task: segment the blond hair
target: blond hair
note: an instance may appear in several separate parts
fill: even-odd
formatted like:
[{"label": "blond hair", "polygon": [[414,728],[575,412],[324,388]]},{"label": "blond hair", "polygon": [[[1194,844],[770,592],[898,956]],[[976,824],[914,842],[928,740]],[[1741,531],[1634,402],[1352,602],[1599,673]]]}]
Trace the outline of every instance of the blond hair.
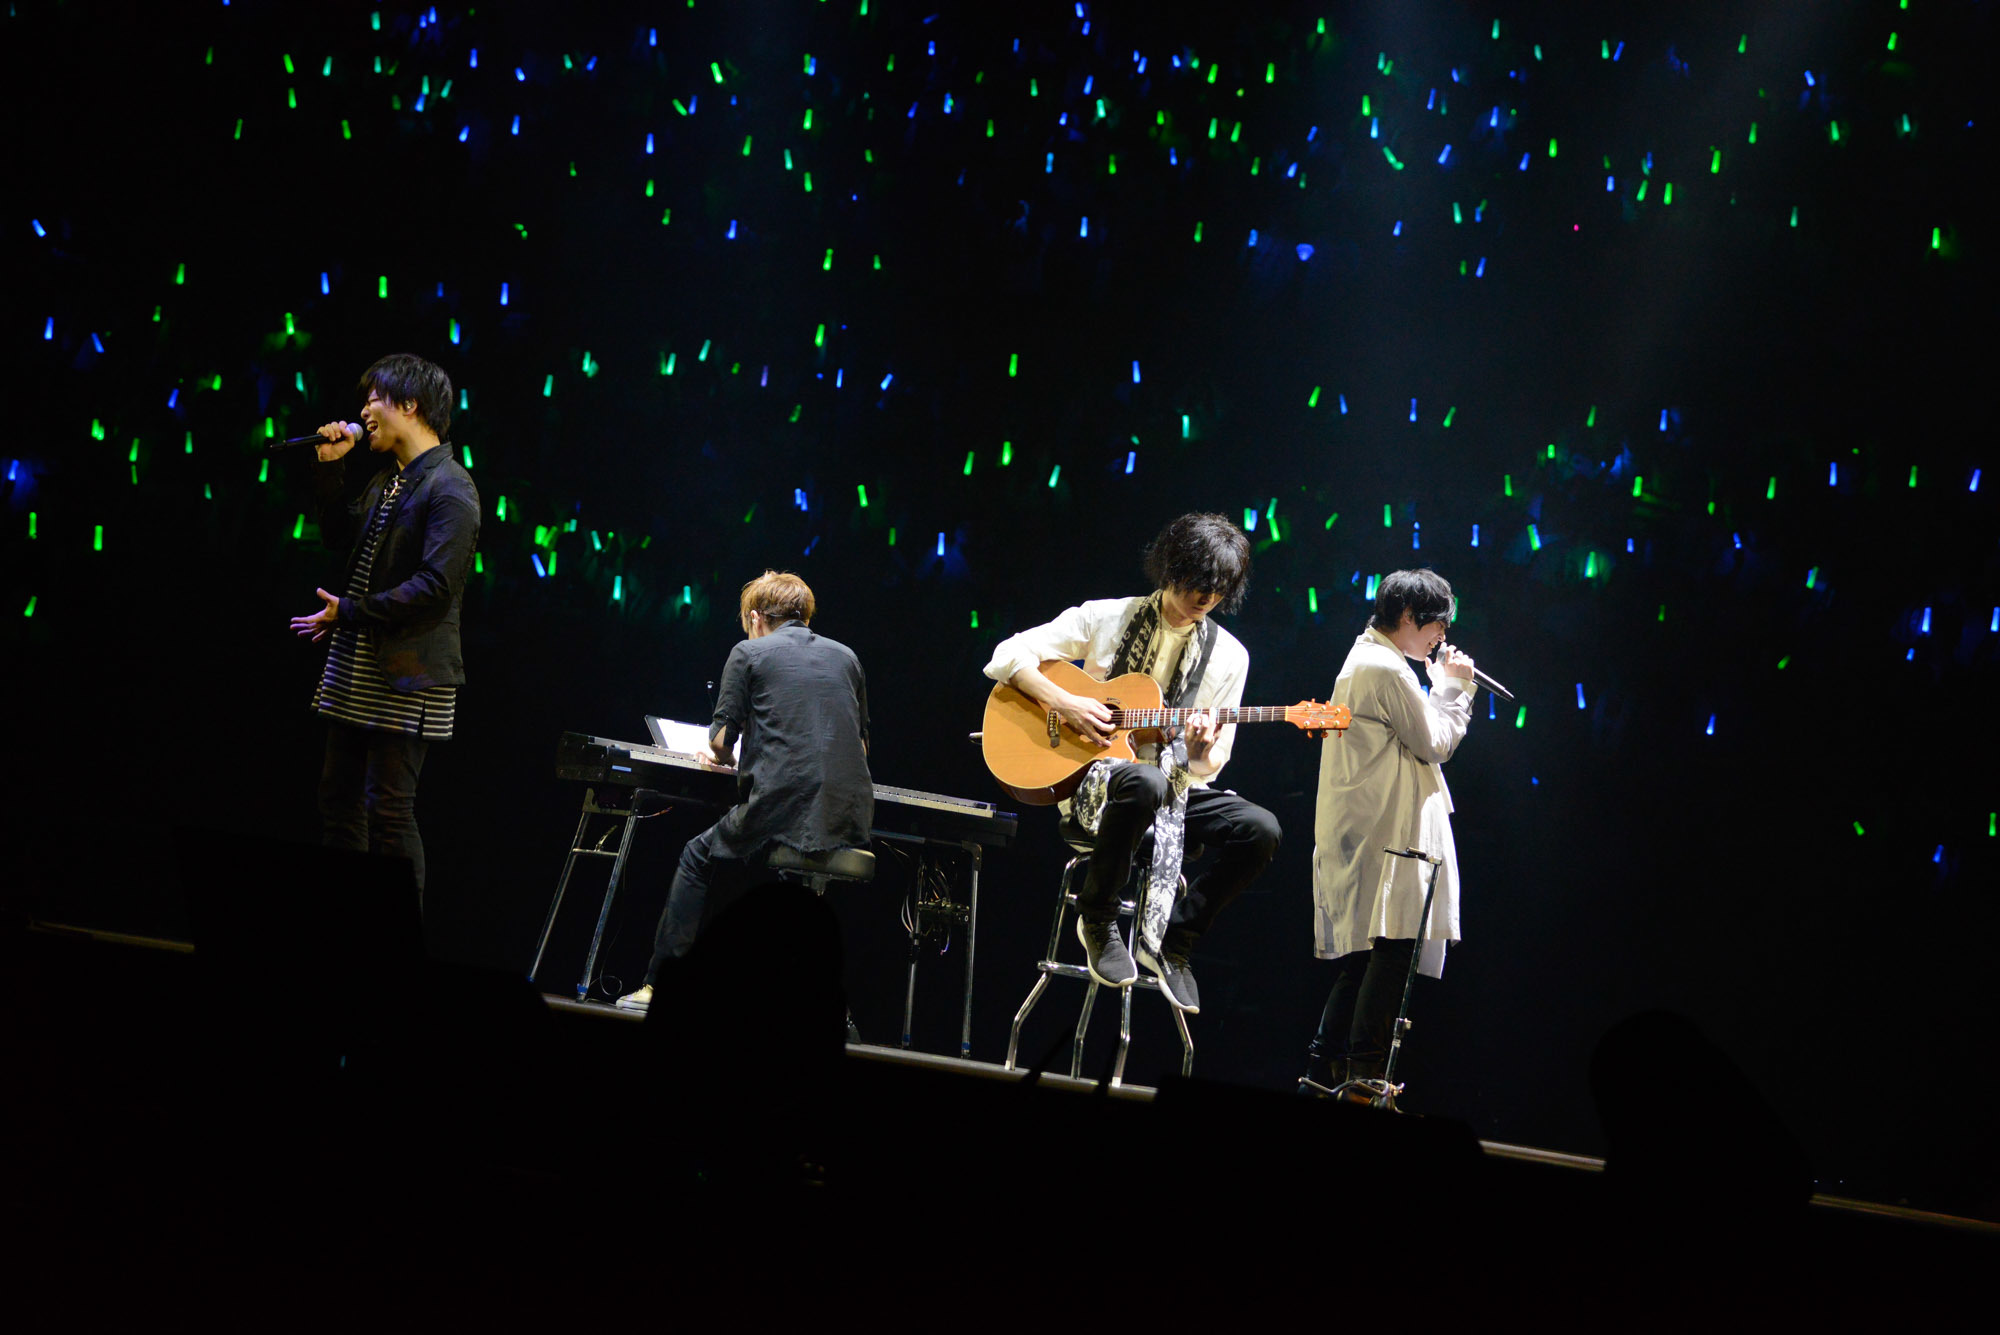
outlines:
[{"label": "blond hair", "polygon": [[767,623],[796,621],[807,625],[816,611],[816,601],[811,590],[801,578],[789,572],[769,570],[742,586],[738,618],[747,634],[751,612],[758,612]]}]

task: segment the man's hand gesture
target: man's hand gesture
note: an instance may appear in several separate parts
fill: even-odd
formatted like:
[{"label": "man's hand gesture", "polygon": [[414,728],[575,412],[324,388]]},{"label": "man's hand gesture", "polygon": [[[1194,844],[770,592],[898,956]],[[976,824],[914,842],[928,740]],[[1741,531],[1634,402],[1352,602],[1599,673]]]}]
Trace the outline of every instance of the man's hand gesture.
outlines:
[{"label": "man's hand gesture", "polygon": [[316,589],[316,594],[324,601],[324,608],[309,616],[291,618],[290,625],[293,631],[300,636],[309,638],[314,642],[320,642],[333,629],[338,619],[338,598],[323,589]]}]

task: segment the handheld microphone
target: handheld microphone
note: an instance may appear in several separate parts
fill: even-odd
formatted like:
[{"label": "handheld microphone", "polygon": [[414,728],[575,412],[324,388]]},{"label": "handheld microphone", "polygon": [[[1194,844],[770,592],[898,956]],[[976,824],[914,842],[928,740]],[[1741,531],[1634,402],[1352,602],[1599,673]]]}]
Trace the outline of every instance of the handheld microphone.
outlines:
[{"label": "handheld microphone", "polygon": [[[334,443],[318,433],[308,435],[271,441],[266,448],[271,451],[300,446],[315,446]],[[368,433],[365,424],[357,423],[343,423],[353,428],[357,444],[366,443]]]},{"label": "handheld microphone", "polygon": [[[1514,694],[1503,685],[1475,666],[1472,670],[1474,678],[1502,697],[1511,701],[1515,699]],[[1435,663],[1437,654],[1445,646],[1441,645],[1433,649],[1430,661]]]}]

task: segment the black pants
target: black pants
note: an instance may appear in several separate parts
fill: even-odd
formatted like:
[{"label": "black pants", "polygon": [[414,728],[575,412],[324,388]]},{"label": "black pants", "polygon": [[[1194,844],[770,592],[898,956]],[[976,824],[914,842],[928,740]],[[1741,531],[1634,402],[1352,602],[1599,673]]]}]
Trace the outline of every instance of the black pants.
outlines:
[{"label": "black pants", "polygon": [[411,862],[420,894],[425,880],[424,850],[413,811],[417,784],[429,743],[421,737],[329,721],[318,800],[324,846],[406,858]]},{"label": "black pants", "polygon": [[688,841],[682,852],[656,931],[654,951],[643,982],[653,985],[662,966],[685,957],[693,945],[705,920],[712,919],[754,886],[753,866],[742,859],[720,855],[715,848],[715,825]]},{"label": "black pants", "polygon": [[1336,960],[1336,976],[1322,1015],[1319,1031],[1308,1050],[1312,1066],[1322,1071],[1332,1062],[1346,1059],[1365,1069],[1358,1074],[1370,1074],[1385,1061],[1416,941],[1412,939],[1375,938],[1370,950],[1352,952]]},{"label": "black pants", "polygon": [[[1221,910],[1245,889],[1270,862],[1280,842],[1281,830],[1272,813],[1230,792],[1194,786],[1187,793],[1185,829],[1188,846],[1200,845],[1217,853],[1215,861],[1193,879],[1171,915],[1171,929],[1185,944],[1208,929]],[[1131,869],[1134,850],[1169,793],[1167,778],[1156,766],[1140,763],[1117,765],[1109,782],[1107,803],[1101,817],[1085,882],[1078,894],[1078,911],[1086,920],[1103,921],[1116,917],[1119,897]]]}]

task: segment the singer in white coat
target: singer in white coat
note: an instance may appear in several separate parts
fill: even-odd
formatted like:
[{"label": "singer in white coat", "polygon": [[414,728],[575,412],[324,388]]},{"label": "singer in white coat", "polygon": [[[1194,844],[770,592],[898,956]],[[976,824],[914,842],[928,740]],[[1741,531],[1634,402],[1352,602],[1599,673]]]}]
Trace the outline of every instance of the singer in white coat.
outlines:
[{"label": "singer in white coat", "polygon": [[[1351,728],[1324,740],[1317,793],[1314,862],[1314,953],[1340,962],[1317,1034],[1309,1047],[1308,1080],[1323,1087],[1380,1076],[1413,950],[1421,973],[1440,977],[1448,944],[1459,940],[1459,874],[1450,821],[1453,803],[1442,770],[1467,733],[1476,686],[1472,659],[1444,642],[1457,608],[1449,583],[1430,569],[1397,571],[1380,582],[1373,615],[1347,655],[1330,698],[1353,711]],[[1430,865],[1384,851],[1413,848],[1442,861],[1428,919],[1423,912]],[[1425,660],[1431,690],[1425,692],[1408,660]]]}]

